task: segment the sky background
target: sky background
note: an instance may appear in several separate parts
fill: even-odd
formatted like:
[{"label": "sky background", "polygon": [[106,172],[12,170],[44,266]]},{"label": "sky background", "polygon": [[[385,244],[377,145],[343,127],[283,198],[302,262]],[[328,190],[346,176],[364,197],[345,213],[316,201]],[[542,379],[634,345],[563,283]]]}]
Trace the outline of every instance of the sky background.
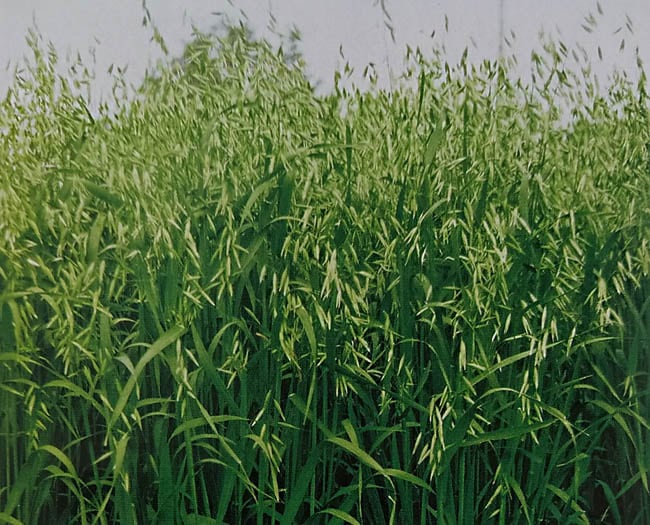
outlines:
[{"label": "sky background", "polygon": [[[515,32],[514,44],[503,46],[504,54],[517,56],[519,63],[517,74],[525,77],[529,70],[531,49],[539,49],[539,31],[543,30],[570,48],[578,43],[591,55],[594,69],[604,82],[614,69],[626,70],[635,78],[635,47],[646,64],[650,63],[650,0],[560,0],[384,0],[394,32],[394,43],[378,0],[231,0],[146,0],[152,21],[163,35],[172,56],[179,56],[191,35],[193,26],[206,31],[224,21],[236,22],[245,18],[257,35],[273,39],[271,28],[287,35],[294,25],[302,32],[302,49],[309,77],[322,93],[332,88],[335,70],[348,62],[354,67],[358,80],[369,61],[375,63],[383,88],[402,70],[406,46],[419,47],[426,53],[436,46],[444,46],[446,59],[455,63],[467,46],[472,61],[497,58],[499,51],[501,2],[503,6],[503,26],[506,37]],[[110,93],[111,77],[108,71],[110,65],[127,67],[126,80],[136,84],[142,80],[144,71],[163,56],[158,46],[151,42],[152,29],[142,25],[144,12],[141,0],[0,0],[0,96],[4,96],[12,81],[14,68],[30,53],[25,38],[30,28],[37,27],[45,41],[51,41],[63,61],[80,53],[85,64],[93,69],[96,76],[92,90],[95,102]],[[589,32],[584,27],[591,14],[596,24]],[[445,31],[445,14],[449,24]]]}]

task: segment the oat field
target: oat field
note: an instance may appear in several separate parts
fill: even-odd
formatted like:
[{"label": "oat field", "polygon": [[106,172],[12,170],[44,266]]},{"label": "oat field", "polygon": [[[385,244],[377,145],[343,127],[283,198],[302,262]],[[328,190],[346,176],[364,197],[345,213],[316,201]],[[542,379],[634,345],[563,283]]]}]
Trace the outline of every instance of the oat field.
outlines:
[{"label": "oat field", "polygon": [[650,524],[650,335],[650,122],[646,77],[639,63],[639,83],[620,74],[607,89],[597,86],[586,64],[581,73],[565,65],[572,51],[560,42],[538,46],[531,83],[513,80],[506,61],[472,65],[466,57],[456,66],[409,50],[410,69],[394,91],[345,87],[343,72],[333,93],[316,95],[299,62],[236,29],[219,39],[198,35],[181,59],[160,67],[130,96],[116,71],[112,103],[91,111],[83,86],[91,80],[79,65],[66,76],[55,72],[56,51],[31,35],[33,55],[0,105],[0,523],[163,524],[588,524]]}]

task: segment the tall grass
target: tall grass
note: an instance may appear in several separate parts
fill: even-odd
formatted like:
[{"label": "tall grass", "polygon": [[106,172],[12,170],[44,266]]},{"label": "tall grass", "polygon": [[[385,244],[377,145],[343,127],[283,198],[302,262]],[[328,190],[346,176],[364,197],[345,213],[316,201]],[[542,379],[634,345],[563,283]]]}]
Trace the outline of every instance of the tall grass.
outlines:
[{"label": "tall grass", "polygon": [[530,85],[512,80],[498,63],[450,65],[413,53],[415,87],[365,93],[339,86],[331,96],[317,97],[298,66],[236,29],[218,41],[200,35],[179,61],[147,79],[129,104],[116,92],[115,115],[105,105],[94,117],[70,80],[54,74],[55,53],[33,42],[34,60],[2,103],[0,165],[0,520],[15,523],[155,523],[441,523],[649,523],[649,442],[650,220],[650,134],[645,78],[631,86],[622,75],[607,93],[599,94],[590,78],[565,75],[566,48],[550,47],[536,58],[536,80]]}]

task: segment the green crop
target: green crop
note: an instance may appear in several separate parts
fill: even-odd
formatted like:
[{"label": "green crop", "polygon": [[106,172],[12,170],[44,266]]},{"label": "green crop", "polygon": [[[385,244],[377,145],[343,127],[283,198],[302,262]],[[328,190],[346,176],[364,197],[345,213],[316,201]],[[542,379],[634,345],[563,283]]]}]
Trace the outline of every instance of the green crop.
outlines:
[{"label": "green crop", "polygon": [[649,523],[650,345],[650,126],[643,68],[636,86],[621,75],[601,94],[592,77],[567,74],[564,46],[548,46],[534,58],[534,79],[530,85],[511,79],[502,61],[471,65],[465,56],[456,67],[411,52],[410,81],[390,92],[337,88],[333,94],[317,97],[299,65],[235,29],[224,38],[197,37],[179,62],[159,68],[128,101],[117,77],[114,103],[89,112],[89,97],[77,94],[88,78],[55,74],[56,54],[33,41],[34,61],[17,79],[0,107],[0,522],[34,524],[56,519],[56,523],[351,523],[487,523]]}]

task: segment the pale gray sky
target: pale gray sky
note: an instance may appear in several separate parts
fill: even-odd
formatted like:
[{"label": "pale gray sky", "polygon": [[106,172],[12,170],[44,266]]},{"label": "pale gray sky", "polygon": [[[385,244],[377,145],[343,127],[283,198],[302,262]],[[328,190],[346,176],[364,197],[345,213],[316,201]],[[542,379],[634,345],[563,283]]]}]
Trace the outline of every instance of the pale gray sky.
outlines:
[{"label": "pale gray sky", "polygon": [[[505,47],[505,53],[518,55],[522,76],[527,73],[531,48],[539,47],[538,33],[543,29],[570,47],[577,41],[592,55],[595,69],[604,77],[615,67],[632,72],[636,67],[634,50],[637,45],[645,62],[650,64],[650,39],[646,30],[650,25],[650,0],[600,0],[601,14],[595,0],[384,0],[395,30],[395,44],[391,40],[378,0],[219,0],[146,0],[152,19],[165,38],[172,55],[179,55],[191,35],[192,24],[205,31],[221,20],[214,12],[224,12],[234,23],[245,13],[251,26],[259,35],[267,36],[272,14],[278,30],[288,32],[293,23],[303,32],[302,48],[310,76],[324,91],[333,85],[333,71],[348,61],[359,75],[370,61],[376,63],[384,86],[389,82],[388,67],[395,75],[401,70],[406,44],[427,51],[435,44],[445,45],[449,61],[456,62],[465,47],[470,47],[470,59],[496,58],[499,45],[499,5],[503,2],[505,34],[514,29],[517,38],[512,48]],[[13,68],[28,51],[24,38],[35,22],[44,39],[52,42],[62,58],[79,53],[91,64],[89,49],[94,48],[96,76],[94,98],[107,94],[111,83],[107,70],[110,65],[128,66],[126,80],[136,83],[142,79],[145,68],[161,57],[159,49],[150,41],[151,30],[142,26],[142,0],[0,0],[0,96],[4,95],[11,81]],[[590,33],[582,27],[591,13],[598,25]],[[345,56],[345,62],[339,55],[340,46]],[[449,23],[445,33],[445,14]],[[602,52],[602,61],[598,56],[598,46]],[[619,50],[624,38],[625,50]]]}]

